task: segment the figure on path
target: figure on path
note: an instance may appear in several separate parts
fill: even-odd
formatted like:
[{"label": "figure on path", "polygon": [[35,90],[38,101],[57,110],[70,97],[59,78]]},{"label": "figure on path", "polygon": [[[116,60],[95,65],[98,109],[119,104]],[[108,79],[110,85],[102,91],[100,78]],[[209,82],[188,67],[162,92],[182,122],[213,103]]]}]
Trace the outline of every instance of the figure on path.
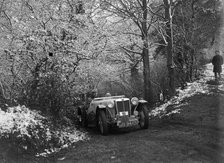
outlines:
[{"label": "figure on path", "polygon": [[221,76],[222,68],[223,61],[223,57],[221,56],[219,51],[217,49],[215,52],[215,55],[212,59],[212,63],[214,67],[213,66],[213,70],[215,77],[216,81],[218,79],[218,75],[220,80]]}]

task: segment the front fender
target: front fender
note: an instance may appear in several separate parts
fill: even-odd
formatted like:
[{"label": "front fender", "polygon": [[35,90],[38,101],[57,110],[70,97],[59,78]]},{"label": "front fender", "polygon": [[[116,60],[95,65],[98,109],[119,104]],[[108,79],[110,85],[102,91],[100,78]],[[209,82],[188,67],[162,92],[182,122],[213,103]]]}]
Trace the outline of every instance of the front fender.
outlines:
[{"label": "front fender", "polygon": [[96,117],[101,109],[102,110],[105,111],[106,115],[108,115],[110,117],[115,117],[115,114],[114,116],[110,109],[107,108],[106,105],[98,105],[97,108],[96,113]]},{"label": "front fender", "polygon": [[107,107],[104,105],[98,105],[97,108],[101,109],[105,109]]},{"label": "front fender", "polygon": [[147,101],[142,99],[142,100],[137,101],[139,102],[139,104],[145,103],[149,103]]},{"label": "front fender", "polygon": [[138,104],[135,108],[136,111],[139,111],[142,107],[144,105],[148,105],[148,102],[145,100],[140,100],[139,99]]},{"label": "front fender", "polygon": [[106,111],[106,106],[104,105],[98,105],[96,108],[96,113],[95,111],[96,117],[101,109],[102,110]]}]

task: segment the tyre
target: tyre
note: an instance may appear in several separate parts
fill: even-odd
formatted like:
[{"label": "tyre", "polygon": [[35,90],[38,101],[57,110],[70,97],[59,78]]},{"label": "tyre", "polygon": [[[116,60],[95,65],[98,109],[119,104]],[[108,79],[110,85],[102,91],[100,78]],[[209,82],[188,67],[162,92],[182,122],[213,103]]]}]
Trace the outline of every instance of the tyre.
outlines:
[{"label": "tyre", "polygon": [[107,120],[105,112],[106,111],[100,110],[98,114],[98,125],[97,125],[101,134],[103,135],[107,135],[109,131],[108,128]]},{"label": "tyre", "polygon": [[141,129],[148,129],[149,125],[149,115],[148,110],[146,106],[147,105],[142,105],[139,112],[139,124]]}]

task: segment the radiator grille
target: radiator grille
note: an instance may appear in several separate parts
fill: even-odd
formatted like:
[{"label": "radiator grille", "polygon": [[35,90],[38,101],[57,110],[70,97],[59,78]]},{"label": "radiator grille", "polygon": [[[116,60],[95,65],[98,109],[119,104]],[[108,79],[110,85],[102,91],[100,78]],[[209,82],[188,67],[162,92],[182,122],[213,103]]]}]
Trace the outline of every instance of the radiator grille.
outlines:
[{"label": "radiator grille", "polygon": [[119,101],[115,102],[117,103],[117,108],[118,112],[128,111],[128,112],[130,116],[130,104],[129,100],[125,100],[127,101]]}]

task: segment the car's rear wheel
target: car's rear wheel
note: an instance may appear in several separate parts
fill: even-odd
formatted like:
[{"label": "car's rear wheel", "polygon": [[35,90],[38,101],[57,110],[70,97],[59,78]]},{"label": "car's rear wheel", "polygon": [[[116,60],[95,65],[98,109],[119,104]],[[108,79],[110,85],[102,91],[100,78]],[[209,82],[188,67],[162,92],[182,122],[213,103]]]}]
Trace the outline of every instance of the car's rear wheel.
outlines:
[{"label": "car's rear wheel", "polygon": [[100,110],[98,114],[98,124],[99,130],[102,135],[107,135],[109,131],[108,128],[107,120],[105,112],[106,111]]},{"label": "car's rear wheel", "polygon": [[142,129],[147,129],[149,126],[149,115],[148,110],[146,105],[142,105],[139,112],[139,124]]}]

